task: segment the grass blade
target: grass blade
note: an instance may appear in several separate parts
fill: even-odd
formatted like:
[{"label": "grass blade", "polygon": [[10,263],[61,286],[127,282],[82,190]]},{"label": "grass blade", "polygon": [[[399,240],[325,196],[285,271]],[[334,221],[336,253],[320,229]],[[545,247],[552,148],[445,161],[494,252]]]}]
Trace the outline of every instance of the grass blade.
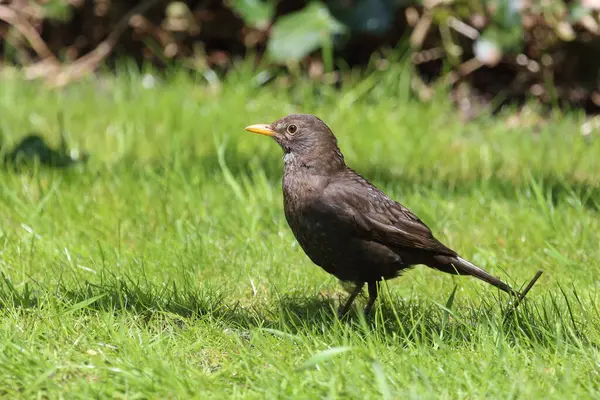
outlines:
[{"label": "grass blade", "polygon": [[328,360],[333,358],[338,355],[346,352],[352,350],[352,348],[347,346],[340,347],[336,347],[325,350],[314,355],[302,365],[301,369],[306,369],[317,365],[323,363]]},{"label": "grass blade", "polygon": [[65,313],[67,315],[75,312],[89,306],[90,305],[103,298],[108,294],[104,293],[99,295],[89,298],[77,303],[69,308]]}]

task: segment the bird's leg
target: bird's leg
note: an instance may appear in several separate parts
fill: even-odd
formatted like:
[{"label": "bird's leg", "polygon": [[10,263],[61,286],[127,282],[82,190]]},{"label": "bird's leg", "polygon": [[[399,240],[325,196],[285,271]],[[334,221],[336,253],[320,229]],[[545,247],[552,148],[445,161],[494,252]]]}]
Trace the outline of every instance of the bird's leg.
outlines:
[{"label": "bird's leg", "polygon": [[373,306],[378,296],[378,286],[376,281],[370,281],[372,282],[368,282],[368,289],[369,297],[368,302],[364,310],[364,314],[367,315],[371,312]]},{"label": "bird's leg", "polygon": [[341,306],[338,310],[338,318],[342,318],[349,310],[352,304],[355,299],[360,293],[361,292],[364,285],[362,282],[357,284],[354,290],[349,296],[346,302],[342,308]]}]

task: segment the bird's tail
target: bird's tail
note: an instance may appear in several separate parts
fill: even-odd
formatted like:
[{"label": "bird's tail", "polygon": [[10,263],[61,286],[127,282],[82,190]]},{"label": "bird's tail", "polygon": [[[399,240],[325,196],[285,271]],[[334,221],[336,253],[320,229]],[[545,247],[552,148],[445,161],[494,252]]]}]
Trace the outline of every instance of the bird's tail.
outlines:
[{"label": "bird's tail", "polygon": [[458,256],[457,256],[445,262],[436,268],[445,272],[462,275],[470,275],[488,283],[509,294],[519,296],[519,293],[510,286],[472,263]]}]

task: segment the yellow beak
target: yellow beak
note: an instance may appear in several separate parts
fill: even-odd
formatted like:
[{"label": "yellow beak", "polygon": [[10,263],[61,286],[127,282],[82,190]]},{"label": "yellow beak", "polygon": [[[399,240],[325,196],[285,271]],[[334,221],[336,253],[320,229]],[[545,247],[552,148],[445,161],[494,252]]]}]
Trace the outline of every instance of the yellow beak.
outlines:
[{"label": "yellow beak", "polygon": [[255,125],[251,125],[246,127],[245,130],[255,133],[270,136],[275,136],[276,132],[269,126],[271,125],[263,124],[257,124]]}]

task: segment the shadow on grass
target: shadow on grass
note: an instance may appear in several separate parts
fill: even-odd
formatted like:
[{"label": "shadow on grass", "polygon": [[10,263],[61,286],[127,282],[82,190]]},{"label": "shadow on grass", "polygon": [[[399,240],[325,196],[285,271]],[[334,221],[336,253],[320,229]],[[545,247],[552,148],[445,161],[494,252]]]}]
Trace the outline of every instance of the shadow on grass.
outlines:
[{"label": "shadow on grass", "polygon": [[281,299],[277,305],[280,309],[280,326],[293,334],[319,327],[315,330],[333,329],[340,322],[366,333],[398,338],[405,344],[415,344],[436,345],[442,342],[455,345],[477,341],[477,335],[485,334],[496,337],[500,336],[511,342],[521,342],[553,347],[565,343],[582,346],[600,347],[586,336],[587,317],[577,321],[571,312],[573,305],[567,297],[562,298],[548,294],[538,301],[526,300],[515,310],[505,297],[499,298],[488,296],[478,299],[479,303],[472,303],[453,308],[434,303],[430,299],[413,297],[408,299],[401,299],[395,296],[387,299],[380,298],[371,315],[365,317],[360,306],[356,305],[350,313],[340,321],[337,316],[334,300],[320,297],[288,296]]},{"label": "shadow on grass", "polygon": [[554,347],[568,343],[577,347],[598,346],[586,335],[590,331],[600,331],[593,304],[582,303],[575,289],[568,295],[561,287],[561,295],[545,294],[534,301],[524,301],[514,313],[504,298],[487,297],[479,299],[479,303],[471,303],[452,308],[452,304],[439,305],[428,299],[418,298],[401,299],[392,295],[381,297],[372,315],[366,317],[356,308],[341,320],[336,317],[336,299],[299,292],[286,293],[269,304],[242,305],[238,302],[226,303],[225,298],[218,290],[200,288],[172,283],[159,286],[148,282],[141,283],[130,278],[116,279],[99,284],[86,283],[73,289],[60,285],[53,291],[40,287],[34,290],[29,284],[18,290],[3,275],[0,284],[0,310],[10,309],[21,312],[53,304],[65,315],[103,312],[136,314],[148,322],[158,312],[173,314],[190,321],[207,318],[212,323],[217,323],[239,331],[263,329],[288,335],[318,336],[343,327],[364,335],[371,334],[398,340],[405,344],[425,344],[431,346],[443,342],[456,345],[475,341],[478,335],[485,334],[502,337],[509,341]]}]

